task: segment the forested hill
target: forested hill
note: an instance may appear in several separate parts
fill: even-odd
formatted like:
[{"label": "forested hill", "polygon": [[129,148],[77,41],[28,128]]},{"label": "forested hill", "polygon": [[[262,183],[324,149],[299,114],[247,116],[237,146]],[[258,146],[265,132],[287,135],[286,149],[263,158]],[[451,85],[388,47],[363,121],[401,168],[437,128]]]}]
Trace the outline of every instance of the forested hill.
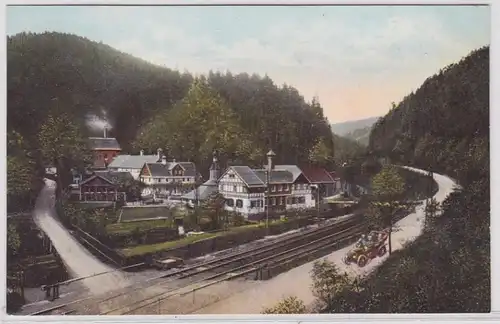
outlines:
[{"label": "forested hill", "polygon": [[183,98],[192,80],[192,76],[165,68],[161,68],[127,54],[118,51],[106,45],[73,35],[57,33],[45,33],[41,34],[21,33],[7,39],[8,128],[18,130],[25,137],[34,136],[52,109],[61,108],[81,123],[88,113],[100,114],[104,110],[113,125],[120,125],[113,131],[124,147],[134,138],[139,124],[162,109],[167,109],[175,102]]},{"label": "forested hill", "polygon": [[409,95],[376,123],[371,133],[369,149],[381,156],[389,156],[395,161],[427,169],[431,168],[458,179],[464,184],[482,178],[489,178],[489,47],[485,47],[471,53],[457,64],[453,64],[443,69],[437,74],[427,79],[417,91]]},{"label": "forested hill", "polygon": [[294,87],[275,84],[269,77],[245,74],[213,73],[207,65],[207,75],[197,78],[187,72],[183,73],[151,64],[102,44],[75,35],[49,32],[41,34],[22,33],[7,38],[7,65],[9,158],[9,188],[16,186],[16,195],[30,186],[28,178],[21,183],[14,183],[17,168],[41,170],[43,163],[56,164],[60,170],[68,170],[87,156],[82,144],[89,132],[84,119],[90,114],[105,114],[113,128],[111,132],[118,140],[125,152],[138,153],[141,148],[150,153],[162,147],[170,158],[191,160],[199,164],[202,170],[208,168],[213,150],[220,151],[222,162],[261,165],[265,162],[265,154],[271,147],[277,155],[277,163],[318,164],[329,168],[333,166],[333,136],[320,104],[317,100],[307,103]]}]

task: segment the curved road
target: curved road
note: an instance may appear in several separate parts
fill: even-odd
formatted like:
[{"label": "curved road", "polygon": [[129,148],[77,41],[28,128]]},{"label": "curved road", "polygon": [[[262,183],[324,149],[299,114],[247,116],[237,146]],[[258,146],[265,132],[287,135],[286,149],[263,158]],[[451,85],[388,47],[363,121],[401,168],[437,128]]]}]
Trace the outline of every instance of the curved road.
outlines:
[{"label": "curved road", "polygon": [[[70,276],[74,278],[79,277],[89,276],[94,274],[113,270],[112,268],[104,264],[96,258],[71,235],[65,227],[61,224],[57,218],[55,208],[55,196],[56,182],[45,178],[45,185],[38,196],[33,214],[33,218],[36,224],[50,239],[53,246],[56,250],[65,264]],[[87,287],[93,294],[99,294],[128,285],[127,281],[119,271],[82,280],[83,285]]]},{"label": "curved road", "polygon": [[[200,308],[194,313],[199,314],[259,314],[264,308],[273,305],[288,296],[295,296],[304,301],[305,305],[312,306],[315,300],[310,287],[312,283],[310,273],[313,267],[314,261],[283,273],[269,280],[256,283],[252,288],[232,294],[216,302]],[[395,224],[397,229],[392,235],[392,247],[393,251],[404,248],[406,242],[412,241],[422,233],[425,215],[424,211],[426,202],[424,200],[422,205],[417,206],[416,211],[402,219]],[[364,276],[386,260],[387,255],[381,258],[376,258],[363,268],[359,268],[353,265],[347,266],[342,262],[342,257],[354,246],[351,246],[335,251],[324,258],[334,262],[340,270],[344,271],[353,276]],[[459,187],[454,180],[446,176],[434,173],[434,179],[439,187],[438,191],[433,197],[441,204],[449,194]],[[401,166],[415,172],[427,174],[427,171],[409,167]]]}]

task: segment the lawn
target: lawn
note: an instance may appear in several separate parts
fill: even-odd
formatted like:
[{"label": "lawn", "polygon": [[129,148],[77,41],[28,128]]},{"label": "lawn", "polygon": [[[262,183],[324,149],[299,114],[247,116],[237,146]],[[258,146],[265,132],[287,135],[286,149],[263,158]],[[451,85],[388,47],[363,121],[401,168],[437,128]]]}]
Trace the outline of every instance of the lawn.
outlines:
[{"label": "lawn", "polygon": [[174,212],[173,208],[162,206],[143,206],[139,207],[123,207],[119,218],[120,222],[132,222],[149,219],[168,219],[172,218]]},{"label": "lawn", "polygon": [[106,230],[108,234],[117,234],[130,233],[136,229],[142,232],[150,229],[161,228],[170,228],[172,225],[172,221],[169,219],[157,219],[159,220],[138,221],[113,223],[106,226]]},{"label": "lawn", "polygon": [[[148,253],[154,253],[160,251],[179,247],[183,246],[199,241],[216,237],[221,236],[227,235],[244,231],[265,227],[265,222],[250,224],[232,228],[227,231],[209,232],[197,235],[186,237],[173,241],[145,245],[141,245],[129,248],[121,249],[120,251],[123,255],[127,256],[133,256],[140,255]],[[270,220],[269,225],[287,222],[287,220]],[[135,222],[130,224],[137,224]]]}]

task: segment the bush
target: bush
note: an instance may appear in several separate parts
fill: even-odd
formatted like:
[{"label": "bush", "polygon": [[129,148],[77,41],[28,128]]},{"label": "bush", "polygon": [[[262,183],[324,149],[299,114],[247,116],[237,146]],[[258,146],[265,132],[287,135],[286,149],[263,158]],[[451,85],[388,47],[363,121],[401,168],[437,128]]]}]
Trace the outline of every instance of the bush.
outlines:
[{"label": "bush", "polygon": [[291,296],[284,299],[274,306],[269,308],[265,308],[262,312],[262,314],[301,314],[306,313],[306,307],[303,301],[294,296]]}]

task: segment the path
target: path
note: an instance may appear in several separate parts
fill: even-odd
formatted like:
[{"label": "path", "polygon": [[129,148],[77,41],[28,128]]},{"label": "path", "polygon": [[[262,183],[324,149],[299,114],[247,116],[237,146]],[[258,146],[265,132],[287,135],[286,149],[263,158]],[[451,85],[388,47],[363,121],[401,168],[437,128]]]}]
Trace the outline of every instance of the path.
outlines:
[{"label": "path", "polygon": [[[63,261],[71,277],[82,277],[113,270],[112,268],[104,264],[79,243],[57,219],[55,209],[55,196],[56,182],[45,178],[45,185],[38,196],[33,214],[33,218],[38,227],[49,237],[54,247]],[[82,280],[82,284],[88,288],[94,294],[99,294],[128,285],[127,281],[121,273],[114,272]]]},{"label": "path", "polygon": [[[197,314],[259,314],[263,308],[271,306],[288,296],[296,296],[310,306],[315,302],[310,288],[312,283],[310,275],[314,261],[279,275],[267,281],[261,281],[248,290],[228,296],[224,299],[196,311]],[[395,224],[400,229],[392,234],[392,250],[402,249],[404,243],[413,240],[420,235],[423,227],[425,202],[421,205],[414,212]],[[383,262],[388,256],[375,259],[362,269],[355,266],[346,266],[342,261],[342,257],[354,246],[351,246],[338,250],[325,257],[337,264],[339,268],[353,275],[365,275]],[[458,187],[452,179],[439,174],[434,174],[434,179],[440,188],[434,197],[440,204],[452,192]],[[404,167],[410,170],[421,173],[428,172],[410,167]]]}]

